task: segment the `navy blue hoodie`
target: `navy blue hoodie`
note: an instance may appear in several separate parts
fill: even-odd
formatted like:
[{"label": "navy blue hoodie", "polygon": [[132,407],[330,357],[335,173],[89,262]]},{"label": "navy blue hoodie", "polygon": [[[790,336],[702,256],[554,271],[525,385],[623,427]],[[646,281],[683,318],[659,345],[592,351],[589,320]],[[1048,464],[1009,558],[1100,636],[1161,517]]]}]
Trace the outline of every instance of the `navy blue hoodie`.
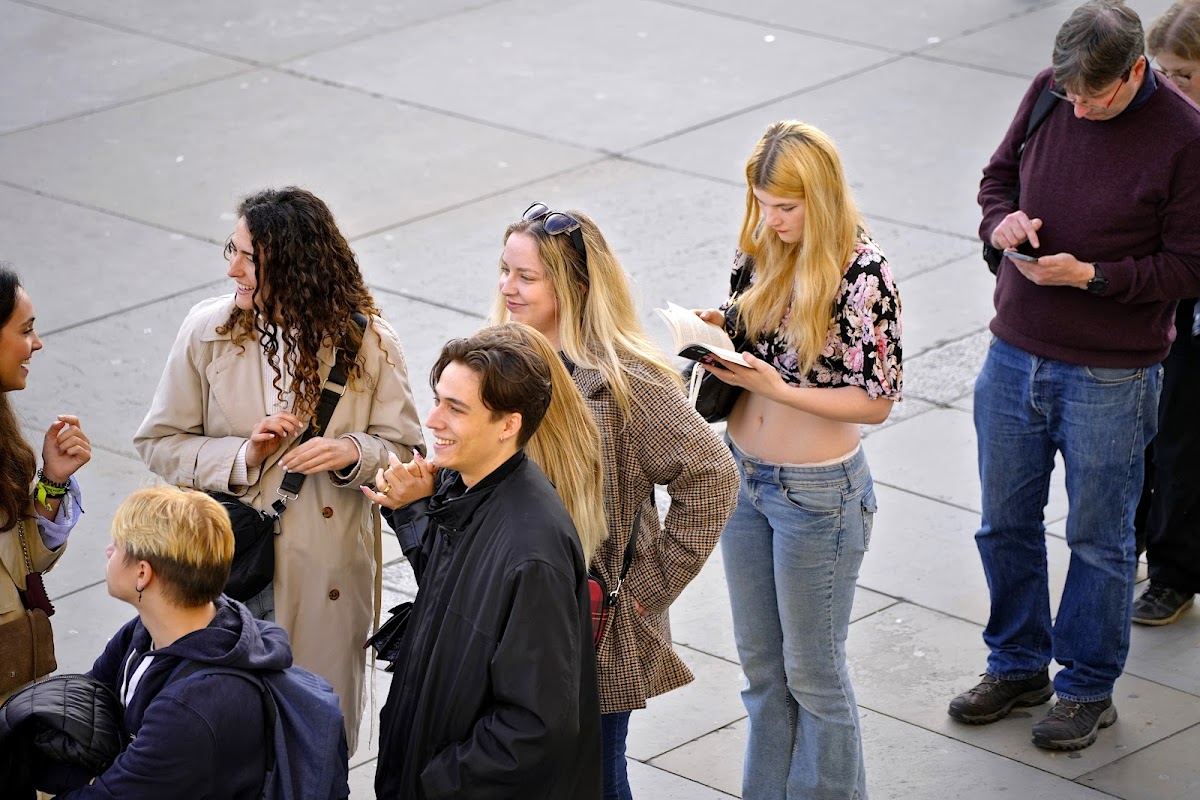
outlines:
[{"label": "navy blue hoodie", "polygon": [[[111,767],[88,786],[59,796],[61,800],[116,798],[123,800],[190,800],[255,798],[260,796],[265,768],[265,735],[260,692],[252,683],[232,675],[197,674],[166,685],[169,679],[187,660],[246,670],[283,670],[292,664],[292,652],[285,632],[275,624],[255,619],[242,604],[222,596],[217,602],[217,613],[210,625],[158,650],[152,649],[150,636],[138,617],[128,623],[111,639],[89,674],[111,686],[125,704],[124,723],[132,741]],[[143,660],[153,657],[131,695],[127,686]]]}]

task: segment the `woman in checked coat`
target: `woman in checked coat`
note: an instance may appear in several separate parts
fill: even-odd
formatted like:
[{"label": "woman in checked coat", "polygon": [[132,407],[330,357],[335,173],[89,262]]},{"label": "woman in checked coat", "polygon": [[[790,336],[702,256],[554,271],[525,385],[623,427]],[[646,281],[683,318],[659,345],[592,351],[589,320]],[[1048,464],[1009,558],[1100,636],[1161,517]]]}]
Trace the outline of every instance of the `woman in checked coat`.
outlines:
[{"label": "woman in checked coat", "polygon": [[[627,277],[597,226],[581,212],[553,212],[539,202],[506,230],[493,322],[522,321],[545,335],[564,359],[599,428],[604,472],[604,503],[609,535],[592,560],[592,568],[601,574],[610,590],[616,586],[635,520],[639,530],[634,558],[596,655],[602,722],[604,798],[631,798],[626,772],[625,748],[630,712],[645,707],[647,699],[687,684],[694,677],[672,647],[667,609],[702,568],[735,504],[739,478],[729,450],[688,403],[676,372],[645,335],[636,313]],[[653,492],[655,485],[666,485],[671,501],[664,523],[660,523]]]}]

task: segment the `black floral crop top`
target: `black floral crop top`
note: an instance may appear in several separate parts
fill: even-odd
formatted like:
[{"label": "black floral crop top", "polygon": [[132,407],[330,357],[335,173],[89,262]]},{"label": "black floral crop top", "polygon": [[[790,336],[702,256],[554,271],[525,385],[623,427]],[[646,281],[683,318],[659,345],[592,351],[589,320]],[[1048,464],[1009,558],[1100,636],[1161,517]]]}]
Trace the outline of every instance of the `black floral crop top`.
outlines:
[{"label": "black floral crop top", "polygon": [[[762,335],[751,346],[742,348],[771,364],[790,385],[818,387],[860,386],[872,398],[900,399],[902,383],[900,301],[889,265],[876,244],[865,236],[855,245],[855,255],[845,271],[836,298],[834,315],[825,346],[807,376],[798,373],[798,355],[788,345],[782,333],[790,313],[790,307],[777,330]],[[732,298],[720,307],[726,317],[726,330],[736,330],[736,312]],[[740,251],[735,256],[734,276],[746,265],[751,270],[750,285],[754,282],[753,259]]]}]

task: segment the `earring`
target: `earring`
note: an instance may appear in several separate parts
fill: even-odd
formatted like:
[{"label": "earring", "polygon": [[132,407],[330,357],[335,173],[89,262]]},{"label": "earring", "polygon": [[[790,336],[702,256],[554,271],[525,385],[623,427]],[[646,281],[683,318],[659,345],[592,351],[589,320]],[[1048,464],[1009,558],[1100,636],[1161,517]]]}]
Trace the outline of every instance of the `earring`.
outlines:
[{"label": "earring", "polygon": [[141,588],[137,588],[138,598],[138,602],[141,603],[142,599],[142,595],[144,590]]}]

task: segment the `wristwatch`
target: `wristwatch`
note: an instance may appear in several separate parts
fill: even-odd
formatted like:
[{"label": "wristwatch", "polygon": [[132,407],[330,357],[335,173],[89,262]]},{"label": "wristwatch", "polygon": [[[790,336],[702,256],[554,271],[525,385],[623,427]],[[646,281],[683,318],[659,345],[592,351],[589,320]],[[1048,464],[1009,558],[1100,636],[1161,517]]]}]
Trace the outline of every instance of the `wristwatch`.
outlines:
[{"label": "wristwatch", "polygon": [[1088,282],[1085,289],[1090,293],[1096,295],[1102,295],[1106,293],[1109,287],[1109,283],[1098,264],[1093,264],[1095,272],[1094,276]]}]

